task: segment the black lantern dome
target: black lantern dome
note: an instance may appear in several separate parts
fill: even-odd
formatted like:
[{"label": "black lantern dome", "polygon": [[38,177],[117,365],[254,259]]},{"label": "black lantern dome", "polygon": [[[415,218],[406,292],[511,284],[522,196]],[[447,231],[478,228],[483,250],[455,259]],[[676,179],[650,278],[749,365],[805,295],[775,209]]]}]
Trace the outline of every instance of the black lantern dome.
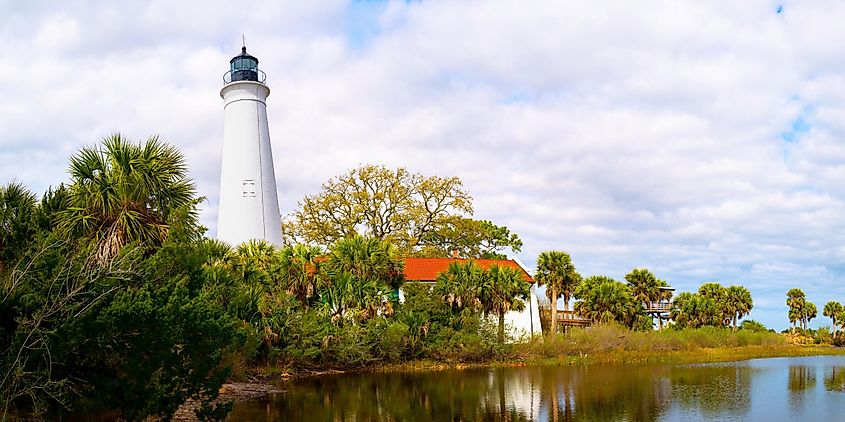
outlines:
[{"label": "black lantern dome", "polygon": [[258,59],[255,57],[247,53],[245,45],[244,47],[243,45],[241,54],[234,57],[230,60],[230,70],[224,78],[224,82],[249,81],[264,82],[264,74],[258,68]]}]

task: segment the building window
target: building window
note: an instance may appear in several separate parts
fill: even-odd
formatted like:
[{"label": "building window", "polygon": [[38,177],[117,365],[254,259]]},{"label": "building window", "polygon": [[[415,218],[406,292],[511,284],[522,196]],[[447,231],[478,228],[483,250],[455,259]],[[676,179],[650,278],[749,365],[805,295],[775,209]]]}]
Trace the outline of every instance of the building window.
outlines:
[{"label": "building window", "polygon": [[255,191],[255,181],[251,179],[247,179],[243,180],[243,197],[254,197],[256,196]]}]

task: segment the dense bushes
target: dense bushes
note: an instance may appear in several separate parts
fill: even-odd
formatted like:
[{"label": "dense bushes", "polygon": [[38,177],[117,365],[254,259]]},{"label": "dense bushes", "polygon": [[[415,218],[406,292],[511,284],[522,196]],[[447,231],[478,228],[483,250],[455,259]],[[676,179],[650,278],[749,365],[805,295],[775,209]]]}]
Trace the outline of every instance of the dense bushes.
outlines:
[{"label": "dense bushes", "polygon": [[119,410],[123,417],[136,420],[149,415],[169,416],[188,398],[198,399],[204,416],[221,414],[224,409],[210,405],[229,372],[222,364],[224,351],[239,347],[245,335],[227,311],[201,292],[207,281],[200,265],[202,252],[190,244],[167,245],[156,254],[145,258],[144,251],[130,245],[106,266],[97,265],[98,258],[91,248],[73,249],[69,244],[48,236],[23,259],[28,263],[7,273],[2,283],[5,314],[14,316],[15,325],[4,327],[1,347],[4,352],[0,365],[2,380],[0,392],[4,407],[56,415],[72,410]]},{"label": "dense bushes", "polygon": [[254,363],[283,366],[291,366],[303,369],[318,367],[338,367],[347,368],[377,363],[393,363],[411,359],[430,359],[450,361],[475,361],[492,358],[500,347],[496,339],[496,325],[483,316],[480,311],[467,310],[459,311],[454,310],[432,292],[428,285],[405,285],[406,300],[403,304],[395,303],[393,314],[389,316],[381,314],[363,321],[346,322],[334,321],[318,309],[291,308],[282,331],[274,332],[277,336],[270,349],[253,353],[243,350]]}]

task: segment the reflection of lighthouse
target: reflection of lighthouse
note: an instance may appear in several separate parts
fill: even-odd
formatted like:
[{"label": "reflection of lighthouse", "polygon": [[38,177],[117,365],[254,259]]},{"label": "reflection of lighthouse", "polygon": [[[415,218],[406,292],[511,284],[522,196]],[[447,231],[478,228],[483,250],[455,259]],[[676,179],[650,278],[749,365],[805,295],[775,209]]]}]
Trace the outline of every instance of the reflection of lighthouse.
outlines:
[{"label": "reflection of lighthouse", "polygon": [[234,246],[252,239],[264,239],[276,245],[281,245],[281,223],[266,109],[266,99],[270,91],[264,83],[265,75],[258,68],[258,59],[248,54],[243,46],[241,54],[231,59],[230,70],[224,77],[225,84],[220,93],[224,101],[224,129],[217,234],[217,238]]}]

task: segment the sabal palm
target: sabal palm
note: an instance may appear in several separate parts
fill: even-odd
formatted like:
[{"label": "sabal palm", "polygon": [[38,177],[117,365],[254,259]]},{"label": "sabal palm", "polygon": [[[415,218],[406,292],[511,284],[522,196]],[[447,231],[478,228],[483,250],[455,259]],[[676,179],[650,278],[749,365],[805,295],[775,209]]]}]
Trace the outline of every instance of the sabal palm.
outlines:
[{"label": "sabal palm", "polygon": [[348,272],[332,276],[331,283],[321,290],[321,297],[325,311],[335,320],[345,318],[354,321],[359,319],[364,320],[375,316],[389,299],[389,286],[377,280],[361,280]]},{"label": "sabal palm", "polygon": [[157,248],[168,236],[169,228],[168,220],[172,212],[182,207],[190,206],[195,199],[195,189],[192,181],[187,178],[188,170],[183,156],[176,148],[165,143],[153,136],[143,143],[132,143],[118,133],[104,139],[100,146],[82,148],[77,154],[71,157],[69,171],[72,182],[68,189],[68,209],[61,213],[59,226],[73,236],[91,238],[96,242],[99,260],[104,263],[116,256],[121,247],[131,242],[137,242],[147,248]]},{"label": "sabal palm", "polygon": [[274,246],[265,240],[254,239],[243,243],[236,248],[234,253],[231,258],[232,260],[231,265],[237,276],[247,284],[261,284],[267,287],[271,287],[274,284],[275,272],[271,270],[276,267],[276,251]]},{"label": "sabal palm", "polygon": [[726,289],[725,301],[723,306],[727,314],[731,316],[732,325],[734,332],[737,328],[737,320],[748,314],[753,306],[753,301],[750,292],[747,288],[740,286],[731,286]]},{"label": "sabal palm", "polygon": [[0,186],[0,272],[8,262],[14,261],[28,244],[30,236],[35,232],[36,197],[21,184],[12,182],[5,186]]},{"label": "sabal palm", "polygon": [[645,303],[657,301],[660,295],[658,279],[648,269],[642,268],[636,268],[626,275],[625,279],[630,287],[632,295],[635,301],[639,303]]},{"label": "sabal palm", "polygon": [[695,300],[695,294],[688,292],[682,292],[673,299],[670,311],[670,318],[674,321],[677,326],[685,327],[689,324],[692,317],[690,313],[690,302]]},{"label": "sabal palm", "polygon": [[823,311],[823,315],[827,317],[831,318],[833,328],[835,334],[838,329],[837,320],[838,322],[838,316],[842,313],[843,309],[843,305],[836,301],[830,301],[825,304]]},{"label": "sabal palm", "polygon": [[546,294],[550,301],[552,313],[551,318],[551,334],[557,333],[557,300],[562,296],[564,299],[564,310],[568,311],[569,300],[581,280],[581,276],[576,270],[569,255],[565,252],[559,251],[547,251],[540,254],[537,261],[537,269],[535,278],[539,286],[546,285]]},{"label": "sabal palm", "polygon": [[504,343],[504,316],[509,310],[522,311],[525,307],[525,302],[530,292],[530,287],[521,270],[516,268],[494,265],[487,270],[482,291],[482,302],[487,313],[498,316],[498,338],[500,343]]},{"label": "sabal palm", "polygon": [[392,244],[373,237],[365,237],[357,235],[337,241],[331,248],[326,265],[326,269],[333,274],[349,273],[359,280],[378,280],[388,285],[392,288],[398,288],[403,279],[403,262],[398,256],[397,249]]},{"label": "sabal palm", "polygon": [[[653,303],[671,299],[672,293],[670,290],[662,289],[662,287],[668,287],[668,284],[663,280],[658,279],[654,274],[647,269],[643,268],[635,268],[628,274],[625,277],[636,303],[643,304]],[[659,311],[651,314],[654,319],[655,316],[658,320],[658,328],[662,328],[662,319]]]},{"label": "sabal palm", "polygon": [[285,247],[278,252],[278,266],[276,270],[287,292],[296,298],[307,306],[310,298],[315,295],[318,288],[318,283],[322,276],[320,272],[320,257],[324,254],[319,247],[299,244],[292,247]]},{"label": "sabal palm", "polygon": [[578,313],[597,322],[605,323],[615,321],[625,324],[629,323],[636,312],[636,308],[632,300],[631,292],[625,284],[614,281],[611,282],[605,281],[600,283],[584,298],[578,303]]},{"label": "sabal palm", "polygon": [[803,322],[802,312],[805,306],[806,297],[803,291],[797,288],[788,290],[786,303],[789,308],[789,318],[794,327],[797,322]]},{"label": "sabal palm", "polygon": [[812,302],[806,301],[800,312],[804,330],[807,330],[807,326],[810,320],[817,316],[817,308]]},{"label": "sabal palm", "polygon": [[466,308],[473,309],[481,309],[482,289],[485,275],[484,270],[473,261],[469,261],[464,263],[452,262],[445,272],[440,273],[437,277],[435,283],[435,291],[451,306],[458,311]]}]

